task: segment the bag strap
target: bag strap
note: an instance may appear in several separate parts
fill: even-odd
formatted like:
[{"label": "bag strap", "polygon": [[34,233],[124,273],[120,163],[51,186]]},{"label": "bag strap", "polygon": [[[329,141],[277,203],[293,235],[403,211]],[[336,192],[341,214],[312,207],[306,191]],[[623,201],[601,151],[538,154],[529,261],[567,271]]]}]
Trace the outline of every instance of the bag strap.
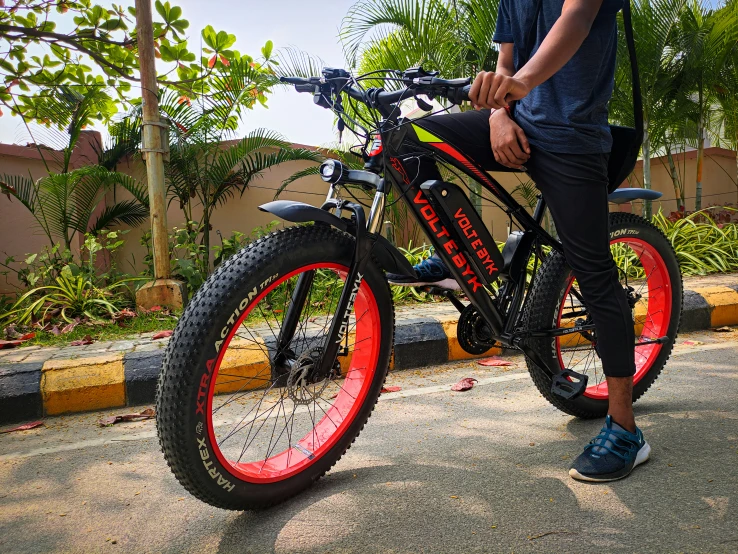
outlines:
[{"label": "bag strap", "polygon": [[[634,121],[638,144],[642,143],[643,137],[643,112],[639,73],[633,33],[631,14],[631,0],[624,0],[623,9],[622,8],[626,43],[629,55],[631,70],[632,90],[632,94],[634,113]],[[530,59],[530,55],[535,45],[536,35],[536,30],[542,7],[542,0],[536,0],[536,7],[532,23],[526,38],[526,49],[524,55],[521,54],[519,59],[520,63],[518,70]]]},{"label": "bag strap", "polygon": [[643,122],[643,109],[640,82],[636,52],[635,48],[631,15],[631,0],[624,0],[623,13],[624,28],[627,47],[629,54],[631,68],[632,94],[634,114],[634,123],[637,136],[636,140],[639,145],[642,143],[644,127]]}]

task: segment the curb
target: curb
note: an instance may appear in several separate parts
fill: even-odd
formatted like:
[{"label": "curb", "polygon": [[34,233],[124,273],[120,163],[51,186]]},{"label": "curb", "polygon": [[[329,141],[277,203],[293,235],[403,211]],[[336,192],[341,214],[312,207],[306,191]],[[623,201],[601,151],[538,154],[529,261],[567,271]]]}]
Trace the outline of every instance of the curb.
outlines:
[{"label": "curb", "polygon": [[[159,370],[163,360],[164,351],[158,350],[125,353],[121,352],[73,359],[53,359],[45,362],[15,363],[0,364],[0,424],[13,423],[45,416],[146,404],[154,402]],[[501,353],[501,349],[495,348],[479,356],[470,355],[460,347],[456,334],[457,316],[442,316],[438,317],[421,317],[401,320],[396,326],[394,350],[390,365],[390,370],[403,370],[455,361],[486,357]],[[738,289],[738,285],[700,288],[684,291],[684,308],[679,332],[703,330],[721,326],[738,324]],[[266,365],[259,355],[245,347],[237,347],[229,359],[229,371],[247,376],[260,375]],[[229,388],[225,382],[221,392],[226,392]]]}]

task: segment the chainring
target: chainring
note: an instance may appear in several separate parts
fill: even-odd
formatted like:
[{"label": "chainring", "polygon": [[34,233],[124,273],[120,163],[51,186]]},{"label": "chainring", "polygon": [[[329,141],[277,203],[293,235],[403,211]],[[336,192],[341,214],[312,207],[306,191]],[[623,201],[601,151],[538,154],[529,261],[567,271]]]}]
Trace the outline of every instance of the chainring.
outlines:
[{"label": "chainring", "polygon": [[483,354],[495,345],[495,341],[492,338],[489,328],[481,315],[473,305],[468,305],[461,313],[457,326],[457,338],[459,343],[463,350],[470,354],[477,355]]}]

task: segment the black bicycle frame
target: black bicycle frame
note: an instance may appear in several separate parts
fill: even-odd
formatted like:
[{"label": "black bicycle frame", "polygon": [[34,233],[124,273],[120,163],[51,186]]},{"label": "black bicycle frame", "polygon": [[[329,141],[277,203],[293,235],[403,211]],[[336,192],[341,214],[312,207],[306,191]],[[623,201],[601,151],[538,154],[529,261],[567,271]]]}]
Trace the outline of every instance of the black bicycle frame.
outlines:
[{"label": "black bicycle frame", "polygon": [[[540,198],[532,216],[495,179],[487,174],[475,161],[446,143],[431,143],[421,140],[410,125],[397,126],[392,122],[394,129],[385,134],[383,148],[385,176],[409,207],[437,252],[447,266],[467,297],[489,325],[494,339],[505,346],[519,347],[522,335],[515,330],[525,298],[527,262],[540,246],[545,245],[562,252],[561,244],[542,228],[541,224],[545,211],[545,201]],[[523,231],[522,236],[515,237],[503,256],[505,264],[495,277],[502,280],[497,303],[493,303],[489,286],[479,286],[487,280],[477,264],[469,262],[479,258],[481,252],[500,252],[496,244],[491,238],[485,241],[481,237],[489,234],[486,228],[481,232],[473,227],[463,225],[460,217],[451,222],[441,216],[434,206],[444,202],[443,196],[430,198],[422,183],[410,177],[419,156],[438,158],[478,182],[497,199],[510,217],[515,219]],[[471,234],[475,238],[470,249],[468,238]]]},{"label": "black bicycle frame", "polygon": [[[405,202],[472,305],[476,308],[491,330],[491,339],[505,346],[518,348],[554,378],[564,375],[559,368],[549,367],[523,339],[530,337],[552,337],[594,330],[594,324],[579,324],[569,328],[523,331],[518,330],[518,322],[529,290],[526,286],[527,265],[531,255],[541,256],[541,245],[562,252],[562,245],[541,227],[546,205],[541,196],[532,216],[497,181],[486,173],[475,161],[446,143],[422,140],[413,126],[384,112],[380,130],[381,144],[365,167],[376,174],[383,173],[385,179],[360,182],[366,186],[377,186],[373,204],[367,220],[360,205],[335,200],[333,185],[323,210],[336,210],[335,222],[356,237],[356,249],[331,326],[325,338],[322,360],[312,373],[313,380],[329,376],[346,335],[355,298],[373,247],[378,239],[389,187],[394,187],[401,201]],[[465,194],[459,193],[457,185],[438,181],[422,183],[410,178],[412,161],[417,162],[419,157],[438,158],[479,183],[496,198],[510,218],[515,218],[523,233],[510,236],[502,254]],[[312,276],[307,275],[300,279],[293,294],[291,306],[286,315],[279,341],[283,349],[291,340]],[[491,286],[499,278],[502,282],[495,303]],[[351,220],[338,219],[344,209],[352,212]],[[333,218],[327,214],[320,219]]]}]

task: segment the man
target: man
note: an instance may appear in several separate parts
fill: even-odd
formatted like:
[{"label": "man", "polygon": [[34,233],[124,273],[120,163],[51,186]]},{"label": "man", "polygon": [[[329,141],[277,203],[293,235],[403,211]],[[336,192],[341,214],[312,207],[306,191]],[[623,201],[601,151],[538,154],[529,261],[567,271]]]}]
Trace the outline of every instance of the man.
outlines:
[{"label": "man", "polygon": [[[501,44],[496,72],[479,72],[468,95],[478,110],[427,118],[417,123],[461,149],[490,171],[498,164],[514,169],[526,169],[543,195],[553,217],[568,262],[574,272],[597,330],[599,353],[608,384],[609,408],[605,426],[573,464],[569,472],[573,478],[588,481],[608,481],[626,477],[635,467],[649,458],[650,447],[635,423],[632,405],[635,342],[632,316],[609,247],[607,189],[607,167],[612,141],[609,131],[607,105],[613,92],[617,34],[616,14],[622,7],[622,0],[539,0],[515,0],[501,0],[494,42]],[[436,256],[416,267],[419,279],[412,281],[397,275],[387,276],[392,284],[459,287],[441,260]],[[438,178],[436,168],[422,166],[418,171],[422,179]],[[513,117],[509,110],[514,102]]]}]

